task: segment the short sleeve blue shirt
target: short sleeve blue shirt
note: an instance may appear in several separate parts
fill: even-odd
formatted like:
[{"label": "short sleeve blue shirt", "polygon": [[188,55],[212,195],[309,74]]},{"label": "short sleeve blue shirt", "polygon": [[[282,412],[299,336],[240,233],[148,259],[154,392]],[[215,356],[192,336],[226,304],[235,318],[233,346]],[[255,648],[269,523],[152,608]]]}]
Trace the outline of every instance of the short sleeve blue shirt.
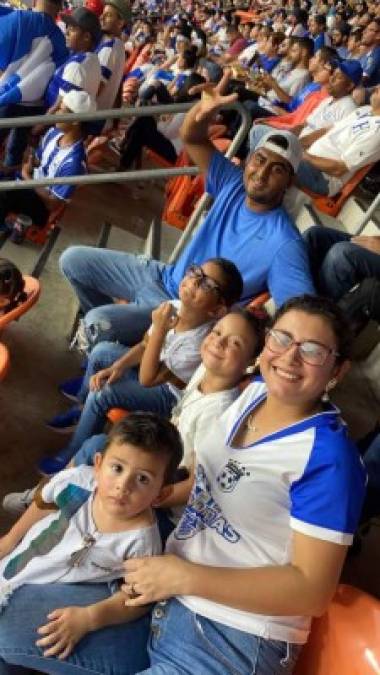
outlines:
[{"label": "short sleeve blue shirt", "polygon": [[206,189],[215,201],[207,216],[175,264],[165,267],[163,273],[163,283],[170,296],[177,297],[179,284],[191,263],[201,263],[211,258],[222,257],[232,260],[241,272],[244,283],[244,287],[241,301],[244,302],[268,289],[276,304],[280,305],[289,298],[304,293],[315,293],[310,273],[307,252],[300,234],[283,208],[279,207],[263,213],[254,212],[246,204],[246,195],[243,179],[243,172],[217,151],[213,154],[208,173]]}]

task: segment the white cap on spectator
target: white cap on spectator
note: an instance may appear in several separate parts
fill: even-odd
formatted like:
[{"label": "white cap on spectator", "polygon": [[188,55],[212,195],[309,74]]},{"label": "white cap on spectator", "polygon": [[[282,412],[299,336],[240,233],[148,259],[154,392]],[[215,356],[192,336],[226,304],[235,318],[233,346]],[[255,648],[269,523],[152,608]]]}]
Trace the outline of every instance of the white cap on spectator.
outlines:
[{"label": "white cap on spectator", "polygon": [[[281,130],[273,129],[261,138],[253,150],[254,151],[260,148],[265,148],[287,160],[296,174],[300,163],[302,159],[303,152],[301,144],[298,138],[292,132]],[[276,138],[280,137],[285,140],[281,143],[276,143]]]},{"label": "white cap on spectator", "polygon": [[88,113],[96,111],[96,103],[92,97],[86,92],[82,90],[82,91],[71,90],[62,97],[62,102],[71,112],[76,113]]}]

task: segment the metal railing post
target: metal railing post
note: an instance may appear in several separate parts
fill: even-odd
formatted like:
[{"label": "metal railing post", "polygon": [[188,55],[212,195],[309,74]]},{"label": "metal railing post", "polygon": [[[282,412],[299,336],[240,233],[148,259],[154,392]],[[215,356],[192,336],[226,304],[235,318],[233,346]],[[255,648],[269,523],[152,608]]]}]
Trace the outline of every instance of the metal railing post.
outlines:
[{"label": "metal railing post", "polygon": [[[56,178],[0,181],[0,190],[16,190],[55,185],[81,185],[114,182],[130,182],[143,179],[168,178],[185,175],[197,176],[200,170],[194,166],[186,166],[161,169],[148,169],[136,171],[102,173]],[[0,119],[0,129],[33,126],[40,123],[46,126],[62,121],[88,121],[114,119],[132,116],[137,117],[185,112],[191,108],[193,103],[122,108],[88,113],[75,113],[31,116],[18,118],[8,118]],[[193,233],[205,208],[211,203],[211,198],[206,192],[199,201],[185,229],[170,258],[170,262],[176,259]],[[248,132],[251,124],[249,113],[241,103],[236,102],[227,105],[225,109],[232,109],[237,110],[241,117],[241,124],[226,153],[226,158],[232,158],[240,146]],[[155,221],[154,244],[155,252],[160,249],[161,224]]]}]

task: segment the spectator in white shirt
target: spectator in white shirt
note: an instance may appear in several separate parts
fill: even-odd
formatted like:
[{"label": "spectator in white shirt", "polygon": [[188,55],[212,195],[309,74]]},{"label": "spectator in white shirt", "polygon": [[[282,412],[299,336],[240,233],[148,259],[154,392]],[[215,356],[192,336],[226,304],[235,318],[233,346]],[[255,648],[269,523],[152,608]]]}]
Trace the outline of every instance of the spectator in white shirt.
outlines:
[{"label": "spectator in white shirt", "polygon": [[109,109],[114,106],[120,86],[125,64],[125,53],[124,44],[121,39],[123,29],[130,24],[131,18],[131,10],[128,0],[105,0],[104,9],[100,19],[103,36],[96,50],[100,64],[101,70],[101,81],[97,98],[98,110]]}]

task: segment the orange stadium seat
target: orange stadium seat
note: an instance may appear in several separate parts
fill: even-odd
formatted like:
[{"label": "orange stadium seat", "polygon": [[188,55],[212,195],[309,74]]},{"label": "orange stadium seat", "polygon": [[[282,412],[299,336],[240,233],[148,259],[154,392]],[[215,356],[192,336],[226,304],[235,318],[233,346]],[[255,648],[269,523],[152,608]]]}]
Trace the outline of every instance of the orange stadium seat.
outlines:
[{"label": "orange stadium seat", "polygon": [[321,617],[313,621],[309,640],[303,649],[293,675],[378,675],[380,671],[380,601],[362,591],[347,585],[340,585],[326,613]]},{"label": "orange stadium seat", "polygon": [[313,203],[318,210],[332,217],[336,217],[351,194],[356,188],[364,177],[370,171],[374,164],[370,164],[358,170],[336,195],[332,196],[322,196],[306,188],[302,188],[302,191],[309,195],[313,199]]},{"label": "orange stadium seat", "polygon": [[4,329],[6,325],[15,320],[17,320],[31,308],[37,301],[40,295],[41,289],[40,282],[32,276],[24,276],[25,284],[25,291],[27,295],[26,300],[10,311],[5,314],[0,316],[0,331]]}]

